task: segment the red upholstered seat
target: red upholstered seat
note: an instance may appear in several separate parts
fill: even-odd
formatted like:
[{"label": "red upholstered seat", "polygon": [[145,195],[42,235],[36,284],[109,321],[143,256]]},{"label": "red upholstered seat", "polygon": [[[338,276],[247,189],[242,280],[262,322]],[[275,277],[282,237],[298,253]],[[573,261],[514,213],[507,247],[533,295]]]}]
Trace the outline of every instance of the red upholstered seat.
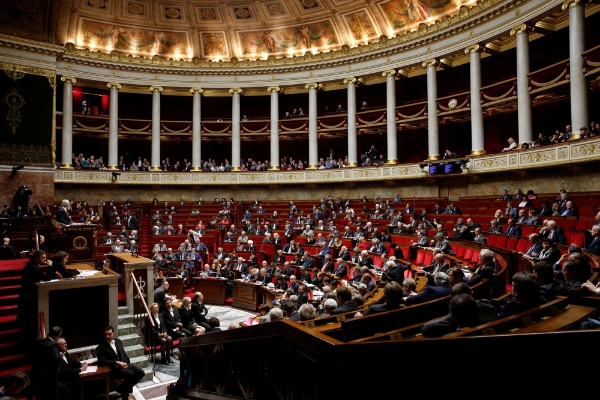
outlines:
[{"label": "red upholstered seat", "polygon": [[573,243],[583,248],[585,239],[584,233],[580,232],[572,232],[570,242],[567,242],[567,246]]},{"label": "red upholstered seat", "polygon": [[566,217],[564,221],[564,229],[575,229],[576,224],[577,220],[577,217]]},{"label": "red upholstered seat", "polygon": [[422,265],[425,258],[425,254],[426,254],[425,250],[420,249],[417,253],[417,257],[414,263],[416,266]]},{"label": "red upholstered seat", "polygon": [[516,250],[517,246],[517,238],[515,237],[511,237],[507,239],[506,250]]},{"label": "red upholstered seat", "polygon": [[517,251],[523,253],[527,252],[528,248],[530,247],[530,243],[529,240],[523,239],[519,239],[517,243]]},{"label": "red upholstered seat", "polygon": [[496,246],[498,238],[498,236],[493,234],[489,234],[491,235],[487,236],[487,244],[491,246]]},{"label": "red upholstered seat", "polygon": [[427,266],[432,264],[433,262],[433,253],[431,252],[426,252],[425,255],[423,263],[423,265]]},{"label": "red upholstered seat", "polygon": [[[460,259],[463,259],[465,254],[466,248],[462,246],[456,246],[455,254],[455,258],[456,257]],[[453,249],[454,251],[454,247],[453,245]]]},{"label": "red upholstered seat", "polygon": [[496,246],[501,248],[505,248],[507,243],[508,237],[504,235],[498,235],[497,238]]}]

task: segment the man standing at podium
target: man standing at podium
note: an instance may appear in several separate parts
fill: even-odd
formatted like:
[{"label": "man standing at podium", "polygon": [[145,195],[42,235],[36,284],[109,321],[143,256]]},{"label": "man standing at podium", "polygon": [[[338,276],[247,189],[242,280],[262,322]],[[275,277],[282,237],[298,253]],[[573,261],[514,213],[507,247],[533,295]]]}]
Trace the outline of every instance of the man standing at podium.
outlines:
[{"label": "man standing at podium", "polygon": [[62,200],[61,205],[57,211],[55,215],[55,220],[59,223],[65,225],[71,225],[72,223],[71,219],[67,211],[67,209],[70,205],[70,204],[69,200],[64,199],[66,200]]}]

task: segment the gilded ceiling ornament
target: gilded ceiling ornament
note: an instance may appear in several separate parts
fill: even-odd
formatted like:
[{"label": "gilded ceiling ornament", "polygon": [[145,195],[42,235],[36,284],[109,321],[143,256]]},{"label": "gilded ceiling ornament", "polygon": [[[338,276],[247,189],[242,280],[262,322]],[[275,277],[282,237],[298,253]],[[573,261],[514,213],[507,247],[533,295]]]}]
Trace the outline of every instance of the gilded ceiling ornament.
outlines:
[{"label": "gilded ceiling ornament", "polygon": [[6,68],[4,71],[7,76],[15,81],[20,79],[24,77],[25,75],[25,73],[14,69],[10,70],[6,70]]},{"label": "gilded ceiling ornament", "polygon": [[201,10],[200,14],[203,20],[211,20],[216,19],[216,13],[214,9],[210,8],[206,8]]},{"label": "gilded ceiling ornament", "polygon": [[317,2],[314,0],[300,0],[302,5],[306,9],[314,8],[318,6]]},{"label": "gilded ceiling ornament", "polygon": [[181,19],[181,13],[179,9],[173,8],[167,8],[165,12],[166,17],[170,18],[171,19]]},{"label": "gilded ceiling ornament", "polygon": [[17,88],[13,88],[11,92],[7,93],[4,97],[3,101],[6,103],[9,108],[7,115],[7,120],[11,126],[12,134],[16,134],[17,129],[21,120],[21,115],[19,110],[26,104],[22,96],[18,94]]},{"label": "gilded ceiling ornament", "polygon": [[88,4],[94,7],[99,8],[104,8],[106,5],[106,0],[88,0]]},{"label": "gilded ceiling ornament", "polygon": [[237,18],[239,19],[243,19],[250,18],[251,16],[249,10],[246,8],[239,8],[234,10]]},{"label": "gilded ceiling ornament", "polygon": [[267,5],[267,8],[271,14],[272,15],[280,15],[284,13],[284,10],[281,4],[279,3],[274,3]]},{"label": "gilded ceiling ornament", "polygon": [[142,4],[136,3],[130,3],[128,8],[129,10],[132,14],[141,15],[144,13],[144,7]]}]

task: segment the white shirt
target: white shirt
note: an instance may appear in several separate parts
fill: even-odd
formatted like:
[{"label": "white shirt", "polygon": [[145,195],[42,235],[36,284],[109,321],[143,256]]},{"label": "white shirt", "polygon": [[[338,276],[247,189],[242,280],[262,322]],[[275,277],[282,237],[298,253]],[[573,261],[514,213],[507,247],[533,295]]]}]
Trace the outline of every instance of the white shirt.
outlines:
[{"label": "white shirt", "polygon": [[154,318],[154,320],[157,326],[160,327],[160,319],[158,318],[158,314],[152,314]]},{"label": "white shirt", "polygon": [[112,340],[110,343],[111,348],[112,348],[116,355],[117,354],[118,356],[118,352],[115,344],[115,340]]}]

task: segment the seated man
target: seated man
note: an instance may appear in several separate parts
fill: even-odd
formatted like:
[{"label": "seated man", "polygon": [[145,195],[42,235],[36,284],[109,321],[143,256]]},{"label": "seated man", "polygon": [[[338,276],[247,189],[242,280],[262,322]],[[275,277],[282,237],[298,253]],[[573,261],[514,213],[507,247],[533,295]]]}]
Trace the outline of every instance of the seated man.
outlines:
[{"label": "seated man", "polygon": [[541,305],[547,302],[544,298],[540,296],[540,288],[535,275],[529,272],[520,271],[514,274],[512,282],[514,286],[512,290],[514,301],[508,303],[501,308],[498,317],[503,318],[520,313]]},{"label": "seated man", "polygon": [[533,268],[533,274],[537,277],[540,287],[540,295],[544,297],[546,300],[550,301],[554,300],[558,296],[568,296],[569,294],[568,290],[555,277],[553,268],[551,264],[544,261],[542,261],[535,264]]},{"label": "seated man", "polygon": [[338,315],[357,310],[359,308],[352,301],[352,295],[349,289],[343,286],[338,288],[336,292],[337,298],[337,304],[340,305],[329,314],[331,315]]},{"label": "seated man", "polygon": [[490,279],[496,271],[497,265],[495,261],[495,253],[490,250],[484,249],[480,251],[479,260],[479,265],[475,272],[470,276],[469,283],[471,286],[476,284],[480,282],[484,279]]},{"label": "seated man", "polygon": [[[450,309],[448,315],[439,319],[427,323],[422,327],[421,332],[424,337],[440,337],[456,331],[458,328]],[[491,301],[486,299],[476,300],[477,308],[477,320],[475,326],[476,326],[488,323],[498,319],[498,316],[495,308]],[[469,286],[465,282],[460,282],[452,286],[451,293],[452,298],[462,295],[467,295],[472,296],[472,292]]]},{"label": "seated man", "polygon": [[446,273],[450,267],[445,260],[444,254],[439,253],[435,255],[433,263],[431,265],[423,267],[423,271],[430,275],[435,275],[439,272],[443,272]]},{"label": "seated man", "polygon": [[413,292],[407,297],[403,298],[405,305],[411,305],[418,304],[434,300],[445,296],[450,295],[449,279],[448,275],[442,272],[438,272],[434,278],[435,286],[426,286],[425,290],[418,294]]},{"label": "seated man", "polygon": [[181,316],[178,309],[172,306],[172,302],[170,298],[165,298],[164,301],[163,315],[167,329],[167,334],[173,338],[173,340],[176,340],[182,336],[187,336],[189,337],[193,335],[190,331],[183,327]]},{"label": "seated man", "polygon": [[72,359],[67,350],[67,344],[65,339],[61,337],[57,341],[59,348],[61,358],[60,361],[60,368],[57,377],[58,381],[63,385],[67,387],[67,396],[72,397],[74,393],[78,393],[80,384],[79,379],[79,374],[87,369],[87,364],[83,364]]},{"label": "seated man", "polygon": [[314,306],[309,303],[304,303],[303,305],[301,301],[301,305],[298,311],[299,317],[299,321],[304,321],[311,320],[316,318],[316,312]]},{"label": "seated man", "polygon": [[394,310],[399,308],[402,301],[403,292],[401,286],[396,282],[391,282],[385,285],[384,291],[385,303],[383,304],[376,304],[370,305],[363,315],[369,315],[379,313],[381,312]]},{"label": "seated man", "polygon": [[122,380],[122,382],[115,390],[121,394],[123,399],[129,399],[129,393],[133,393],[133,387],[143,378],[145,374],[143,370],[133,365],[130,365],[130,360],[120,339],[114,337],[114,328],[111,326],[107,326],[104,331],[104,340],[97,346],[96,350],[99,366],[108,366],[110,369],[110,377]]}]

